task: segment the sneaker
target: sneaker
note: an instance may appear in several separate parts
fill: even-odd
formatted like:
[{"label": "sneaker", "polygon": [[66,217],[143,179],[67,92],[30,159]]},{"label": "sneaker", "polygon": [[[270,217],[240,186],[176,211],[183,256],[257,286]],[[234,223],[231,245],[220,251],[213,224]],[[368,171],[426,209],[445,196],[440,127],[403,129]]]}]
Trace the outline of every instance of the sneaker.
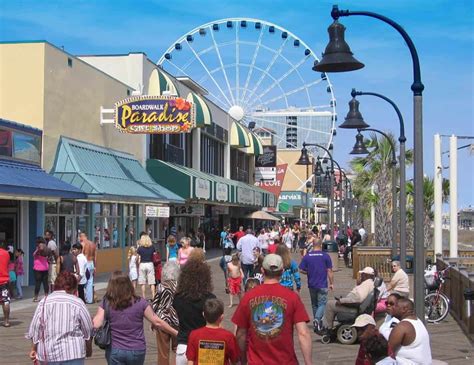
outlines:
[{"label": "sneaker", "polygon": [[315,333],[318,333],[321,329],[321,325],[322,327],[321,323],[318,319],[314,319],[313,322],[313,328]]}]

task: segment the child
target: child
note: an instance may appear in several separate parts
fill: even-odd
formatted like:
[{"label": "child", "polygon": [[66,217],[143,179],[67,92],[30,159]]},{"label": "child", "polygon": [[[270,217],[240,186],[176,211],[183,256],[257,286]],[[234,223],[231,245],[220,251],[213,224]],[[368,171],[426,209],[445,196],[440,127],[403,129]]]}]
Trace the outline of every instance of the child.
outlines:
[{"label": "child", "polygon": [[170,261],[177,261],[178,257],[178,251],[179,247],[176,243],[176,239],[174,235],[169,235],[167,241],[166,247],[167,251],[167,262]]},{"label": "child", "polygon": [[247,292],[259,285],[261,284],[261,282],[258,278],[254,277],[250,277],[252,278],[248,278],[245,284],[245,292]]},{"label": "child", "polygon": [[136,288],[138,276],[138,271],[137,258],[138,260],[137,250],[133,245],[129,250],[128,254],[129,268],[129,277],[132,282],[133,287]]},{"label": "child", "polygon": [[258,279],[261,284],[263,281],[263,277],[262,268],[264,257],[263,255],[259,255],[256,262],[255,261],[254,268],[253,273],[254,273],[253,277],[256,279]]},{"label": "child", "polygon": [[152,259],[154,267],[155,276],[155,280],[156,284],[157,285],[161,283],[162,265],[162,261],[161,254],[157,251],[156,250],[153,254]]},{"label": "child", "polygon": [[239,359],[239,348],[235,336],[230,332],[220,327],[222,320],[223,322],[224,305],[222,301],[216,298],[206,299],[204,304],[203,313],[206,322],[206,326],[192,331],[189,336],[186,352],[186,356],[189,364],[224,364],[222,365],[236,364]]},{"label": "child", "polygon": [[72,246],[72,253],[76,256],[78,264],[79,271],[76,275],[78,282],[78,297],[86,304],[85,297],[85,286],[87,282],[86,269],[87,271],[87,260],[86,256],[82,252],[82,245],[79,243],[77,243]]},{"label": "child", "polygon": [[14,298],[14,289],[16,285],[16,281],[17,279],[15,269],[15,257],[14,253],[10,252],[10,254],[9,252],[10,260],[8,264],[9,280],[9,294],[10,298]]},{"label": "child", "polygon": [[17,248],[15,252],[15,263],[16,283],[17,295],[16,299],[22,299],[23,294],[22,289],[23,280],[24,272],[24,268],[23,257],[24,253],[22,249],[18,248]]},{"label": "child", "polygon": [[227,265],[232,259],[231,252],[232,254],[232,248],[227,246],[224,250],[224,254],[221,259],[220,262],[220,266],[224,273],[225,283],[225,290],[226,294],[229,294],[227,275]]},{"label": "child", "polygon": [[233,306],[233,296],[238,296],[240,302],[241,296],[241,289],[242,279],[244,276],[241,266],[240,260],[238,254],[233,254],[231,262],[227,263],[228,283],[229,295],[230,299],[230,303],[229,308]]}]

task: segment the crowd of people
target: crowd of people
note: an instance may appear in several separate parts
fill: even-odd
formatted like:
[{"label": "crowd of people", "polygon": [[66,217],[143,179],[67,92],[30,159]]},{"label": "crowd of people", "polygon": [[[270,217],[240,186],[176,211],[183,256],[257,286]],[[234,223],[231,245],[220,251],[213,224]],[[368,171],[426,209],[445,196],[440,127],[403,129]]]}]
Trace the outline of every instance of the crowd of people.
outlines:
[{"label": "crowd of people", "polygon": [[[66,244],[58,254],[52,234],[37,238],[34,259],[36,302],[42,284],[45,295],[36,308],[27,336],[33,342],[29,358],[41,364],[83,364],[86,357],[91,356],[94,334],[106,331],[110,337],[103,354],[108,364],[144,364],[146,353],[144,318],[149,322],[155,334],[158,353],[158,364],[298,364],[293,339],[298,341],[305,365],[312,364],[312,337],[307,324],[311,320],[300,298],[302,274],[306,276],[311,302],[314,332],[322,336],[332,329],[339,313],[353,312],[353,306],[361,303],[374,291],[377,272],[369,266],[361,270],[358,284],[344,297],[328,300],[329,292],[335,288],[332,258],[322,249],[325,232],[322,226],[309,228],[296,225],[267,227],[257,232],[241,227],[233,234],[226,226],[220,235],[223,254],[220,261],[231,308],[237,300],[237,307],[231,319],[235,327],[233,333],[221,328],[226,304],[215,296],[210,266],[206,262],[204,250],[194,245],[189,237],[168,236],[164,261],[145,232],[129,251],[129,272],[113,272],[109,280],[106,291],[93,318],[85,305],[94,301],[94,293],[89,291],[89,281],[93,282],[96,248],[84,233],[79,243],[71,247]],[[431,354],[428,332],[421,321],[415,316],[413,303],[409,298],[408,278],[397,261],[392,261],[393,279],[385,286],[379,287],[379,300],[387,314],[378,330],[372,313],[359,315],[353,325],[358,331],[360,346],[356,364],[431,364]],[[5,326],[9,326],[10,275],[6,281],[3,266],[10,268],[12,254],[0,247],[0,298],[5,314]],[[22,252],[14,252],[15,269],[22,258]],[[151,296],[147,298],[147,286]],[[137,295],[138,285],[141,295]]]}]

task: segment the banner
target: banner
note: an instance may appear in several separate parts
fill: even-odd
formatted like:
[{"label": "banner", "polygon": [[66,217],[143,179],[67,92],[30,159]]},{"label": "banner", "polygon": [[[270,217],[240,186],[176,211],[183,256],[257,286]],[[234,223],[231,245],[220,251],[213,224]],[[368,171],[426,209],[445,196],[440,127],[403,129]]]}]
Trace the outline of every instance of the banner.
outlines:
[{"label": "banner", "polygon": [[195,108],[192,103],[184,99],[178,97],[158,96],[145,96],[132,97],[115,103],[115,127],[124,133],[141,134],[170,134],[190,132],[195,126]]},{"label": "banner", "polygon": [[276,177],[275,181],[255,181],[254,185],[263,189],[269,192],[277,197],[279,196],[282,189],[283,183],[285,177],[288,164],[281,164],[276,166]]}]

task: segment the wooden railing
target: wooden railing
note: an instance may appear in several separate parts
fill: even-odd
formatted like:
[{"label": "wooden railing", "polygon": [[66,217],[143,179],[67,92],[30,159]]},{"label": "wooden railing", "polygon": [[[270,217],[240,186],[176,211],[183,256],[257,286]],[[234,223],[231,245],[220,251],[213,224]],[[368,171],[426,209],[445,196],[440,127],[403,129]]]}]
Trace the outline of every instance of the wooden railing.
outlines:
[{"label": "wooden railing", "polygon": [[[470,305],[473,310],[473,303],[466,302],[464,298],[464,290],[469,289],[474,290],[474,275],[463,268],[465,267],[461,265],[457,267],[451,267],[449,270],[448,279],[446,280],[442,290],[450,299],[450,311],[452,315],[456,320],[462,329],[471,341],[474,342],[474,314],[472,309],[469,317],[468,315],[468,305]],[[454,260],[450,259],[446,260],[440,258],[437,262],[438,270],[442,270],[449,264],[453,264]]]},{"label": "wooden railing", "polygon": [[[360,246],[355,246],[353,249],[353,277],[355,280],[358,276],[358,272],[368,265],[378,271],[380,276],[384,278],[384,280],[388,281],[392,275],[390,263],[392,256],[390,247]],[[469,271],[474,271],[474,251],[470,250],[460,250],[458,253],[459,258],[457,260],[458,264],[466,266]],[[426,250],[426,258],[430,257],[434,263],[434,250]],[[449,250],[443,250],[443,258],[448,258],[449,254]],[[413,250],[407,250],[407,256],[413,256]],[[410,268],[407,264],[407,268],[410,269]]]}]

